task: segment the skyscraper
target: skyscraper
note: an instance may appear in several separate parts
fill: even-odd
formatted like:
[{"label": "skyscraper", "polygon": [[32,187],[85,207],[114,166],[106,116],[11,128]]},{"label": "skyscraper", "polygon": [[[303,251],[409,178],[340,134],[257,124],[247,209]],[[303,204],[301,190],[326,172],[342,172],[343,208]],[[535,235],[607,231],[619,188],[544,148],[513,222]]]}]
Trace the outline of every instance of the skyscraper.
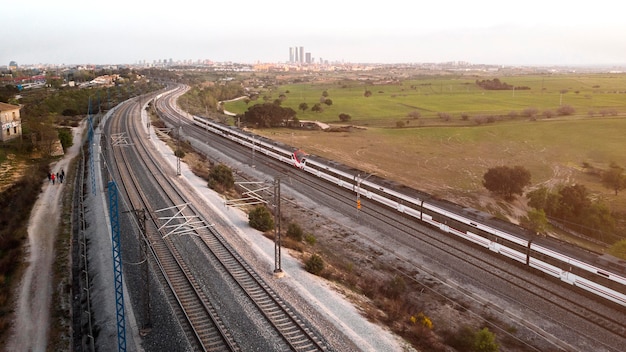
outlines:
[{"label": "skyscraper", "polygon": [[289,50],[289,63],[293,63],[295,59],[294,56],[294,49],[295,49],[294,47],[290,47]]},{"label": "skyscraper", "polygon": [[304,48],[305,47],[301,46],[299,48],[299,61],[300,63],[304,63]]}]

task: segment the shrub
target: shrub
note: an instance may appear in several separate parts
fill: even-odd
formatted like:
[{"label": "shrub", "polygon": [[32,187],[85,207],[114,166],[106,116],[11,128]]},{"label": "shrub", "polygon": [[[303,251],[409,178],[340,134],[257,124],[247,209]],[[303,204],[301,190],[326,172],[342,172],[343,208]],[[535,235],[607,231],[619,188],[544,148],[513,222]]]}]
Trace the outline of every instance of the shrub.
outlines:
[{"label": "shrub", "polygon": [[287,236],[297,241],[302,241],[303,235],[303,231],[301,227],[296,223],[291,222],[288,226],[287,232]]},{"label": "shrub", "polygon": [[71,131],[72,130],[67,128],[63,128],[58,130],[58,137],[64,150],[66,150],[73,145],[73,136]]},{"label": "shrub", "polygon": [[417,110],[413,110],[407,114],[407,116],[413,119],[419,119],[421,117],[421,113]]},{"label": "shrub", "polygon": [[351,120],[351,115],[344,113],[340,113],[339,116],[339,120],[343,122],[347,122]]},{"label": "shrub", "polygon": [[179,158],[184,158],[185,154],[185,153],[182,149],[178,149],[174,151],[174,155]]},{"label": "shrub", "polygon": [[396,127],[399,128],[404,128],[406,124],[404,121],[397,121],[396,123]]},{"label": "shrub", "polygon": [[234,185],[234,177],[231,169],[227,166],[223,164],[220,164],[210,170],[209,176],[208,187],[215,189],[219,186],[225,189],[231,189]]},{"label": "shrub", "polygon": [[414,325],[418,324],[418,323],[422,326],[430,330],[433,328],[433,324],[431,319],[422,312],[421,312],[416,316],[411,316],[409,320]]},{"label": "shrub", "polygon": [[568,105],[561,105],[557,110],[557,114],[561,116],[566,116],[571,115],[575,113],[575,109],[572,106]]},{"label": "shrub", "polygon": [[312,246],[316,244],[316,238],[312,233],[311,235],[310,233],[305,235],[305,240],[308,244]]},{"label": "shrub", "polygon": [[473,351],[480,352],[495,352],[499,350],[499,346],[495,341],[495,334],[485,327],[473,334]]},{"label": "shrub", "polygon": [[318,255],[314,254],[306,261],[305,266],[305,270],[315,275],[318,275],[323,271],[324,267],[324,262],[322,258]]},{"label": "shrub", "polygon": [[401,276],[396,276],[390,280],[387,284],[385,290],[388,298],[394,299],[398,298],[406,292],[406,284],[404,280]]},{"label": "shrub", "polygon": [[268,209],[262,205],[254,208],[248,215],[249,221],[249,225],[253,228],[263,232],[267,231],[274,228],[274,223],[272,215]]}]

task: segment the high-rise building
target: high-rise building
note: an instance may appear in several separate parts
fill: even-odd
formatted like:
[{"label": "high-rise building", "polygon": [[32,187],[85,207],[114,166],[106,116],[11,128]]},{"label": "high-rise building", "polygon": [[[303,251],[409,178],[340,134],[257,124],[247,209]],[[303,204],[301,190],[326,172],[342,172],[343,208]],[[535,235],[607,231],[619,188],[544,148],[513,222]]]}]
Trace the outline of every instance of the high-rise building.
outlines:
[{"label": "high-rise building", "polygon": [[312,59],[310,51],[309,53],[308,51],[305,55],[306,60],[304,61],[308,64],[311,64],[312,63]]},{"label": "high-rise building", "polygon": [[299,55],[298,48],[296,47],[294,47],[295,56],[294,58],[294,62],[299,62]]},{"label": "high-rise building", "polygon": [[289,63],[293,63],[294,61],[294,49],[295,48],[291,47],[289,49]]},{"label": "high-rise building", "polygon": [[305,47],[301,46],[299,48],[299,62],[302,63],[304,62],[304,48]]}]

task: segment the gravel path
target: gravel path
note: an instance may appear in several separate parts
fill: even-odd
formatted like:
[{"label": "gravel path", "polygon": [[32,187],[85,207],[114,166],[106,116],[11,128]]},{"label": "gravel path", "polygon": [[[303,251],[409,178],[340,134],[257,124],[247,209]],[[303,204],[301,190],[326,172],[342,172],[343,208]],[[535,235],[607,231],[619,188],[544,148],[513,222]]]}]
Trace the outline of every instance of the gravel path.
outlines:
[{"label": "gravel path", "polygon": [[[44,179],[42,191],[32,210],[28,228],[27,260],[28,265],[21,280],[17,293],[17,301],[15,309],[15,318],[12,331],[7,346],[7,351],[45,351],[47,345],[50,320],[50,307],[53,290],[52,285],[52,265],[55,257],[54,246],[62,210],[62,196],[66,184],[57,182],[53,184]],[[82,134],[85,128],[85,122],[73,130],[75,144],[67,150],[63,158],[51,165],[52,172],[67,171],[69,163],[78,153],[81,146]]]}]

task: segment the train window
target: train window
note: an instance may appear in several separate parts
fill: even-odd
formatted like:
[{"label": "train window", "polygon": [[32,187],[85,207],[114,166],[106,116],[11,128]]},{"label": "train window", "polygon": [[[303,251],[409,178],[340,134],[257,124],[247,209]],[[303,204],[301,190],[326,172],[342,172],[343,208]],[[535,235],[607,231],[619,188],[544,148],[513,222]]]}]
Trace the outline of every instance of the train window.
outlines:
[{"label": "train window", "polygon": [[609,274],[601,271],[597,271],[598,274],[606,277],[609,277]]},{"label": "train window", "polygon": [[471,225],[475,227],[479,226],[475,223],[473,222],[470,222],[470,226]]}]

